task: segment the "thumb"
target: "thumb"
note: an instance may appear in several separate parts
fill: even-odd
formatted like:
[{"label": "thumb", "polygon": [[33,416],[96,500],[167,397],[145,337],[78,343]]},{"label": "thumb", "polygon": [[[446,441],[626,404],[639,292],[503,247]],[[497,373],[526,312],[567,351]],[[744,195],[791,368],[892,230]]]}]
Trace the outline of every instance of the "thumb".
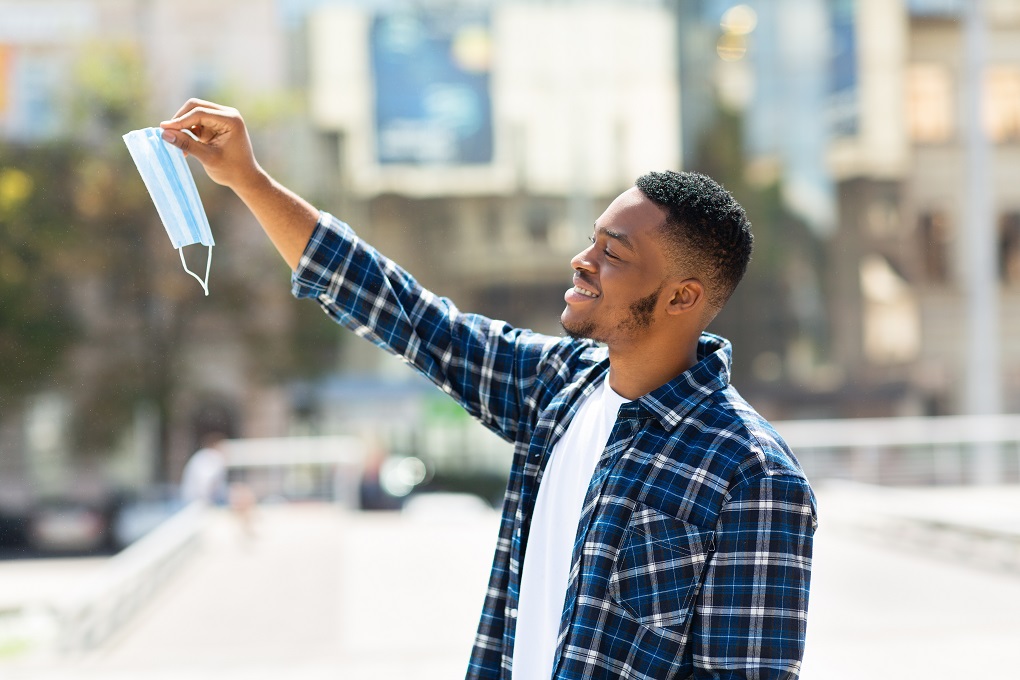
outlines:
[{"label": "thumb", "polygon": [[211,159],[215,149],[201,142],[186,130],[180,130],[164,129],[161,134],[162,139],[168,143],[182,150],[186,155],[191,154],[204,165]]}]

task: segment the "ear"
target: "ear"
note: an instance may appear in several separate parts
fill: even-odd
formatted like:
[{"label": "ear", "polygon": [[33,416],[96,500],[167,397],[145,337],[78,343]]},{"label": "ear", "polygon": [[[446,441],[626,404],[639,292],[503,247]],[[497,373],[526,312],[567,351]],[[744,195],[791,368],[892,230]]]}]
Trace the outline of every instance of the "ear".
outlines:
[{"label": "ear", "polygon": [[681,281],[668,289],[670,296],[666,309],[667,313],[671,315],[678,315],[700,310],[706,303],[705,288],[701,281],[695,278],[690,278]]}]

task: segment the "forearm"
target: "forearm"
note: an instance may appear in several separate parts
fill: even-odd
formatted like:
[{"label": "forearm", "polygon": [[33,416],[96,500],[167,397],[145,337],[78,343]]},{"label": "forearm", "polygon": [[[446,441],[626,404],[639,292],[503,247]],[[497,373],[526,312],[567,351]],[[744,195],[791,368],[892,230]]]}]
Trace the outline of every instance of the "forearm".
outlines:
[{"label": "forearm", "polygon": [[540,363],[558,339],[531,333],[479,315],[460,312],[452,302],[421,287],[407,271],[360,239],[348,225],[323,212],[292,279],[294,296],[316,300],[333,320],[387,351],[399,355],[486,425],[507,439],[514,438],[520,414],[521,393],[528,390]]},{"label": "forearm", "polygon": [[302,255],[318,220],[318,210],[305,200],[272,178],[259,167],[258,173],[247,183],[232,188],[253,214],[280,254],[293,271],[297,269]]}]

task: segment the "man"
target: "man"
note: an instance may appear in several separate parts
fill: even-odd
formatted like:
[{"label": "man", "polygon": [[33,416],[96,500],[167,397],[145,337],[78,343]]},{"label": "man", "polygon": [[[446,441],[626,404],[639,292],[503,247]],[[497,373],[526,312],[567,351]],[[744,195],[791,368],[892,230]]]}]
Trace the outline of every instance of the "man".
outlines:
[{"label": "man", "polygon": [[271,179],[255,161],[243,120],[235,109],[192,99],[164,127],[165,139],[200,160],[213,180],[233,189],[252,211],[292,270],[294,295],[315,298],[334,320],[411,363],[489,428],[516,445],[497,547],[468,677],[525,680],[597,678],[797,678],[803,651],[815,511],[813,495],[795,458],[774,430],[729,385],[730,347],[726,340],[703,332],[740,280],[750,256],[751,236],[744,210],[717,184],[703,175],[653,172],[612,202],[596,223],[589,245],[571,260],[574,274],[561,321],[570,338],[546,337],[457,309],[451,302],[421,288],[409,274],[360,240],[349,226],[315,208]]},{"label": "man", "polygon": [[201,438],[200,447],[189,459],[182,471],[180,490],[181,499],[187,503],[197,501],[207,505],[216,505],[227,501],[227,479],[226,458],[221,447],[226,439],[221,433],[208,433]]}]

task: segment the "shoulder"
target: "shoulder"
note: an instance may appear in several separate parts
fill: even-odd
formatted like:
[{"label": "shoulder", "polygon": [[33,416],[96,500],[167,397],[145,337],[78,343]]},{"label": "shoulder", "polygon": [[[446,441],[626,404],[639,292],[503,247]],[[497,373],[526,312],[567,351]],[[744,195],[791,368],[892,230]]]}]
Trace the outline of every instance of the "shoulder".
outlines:
[{"label": "shoulder", "polygon": [[775,498],[810,507],[814,515],[814,495],[806,476],[794,453],[776,429],[730,386],[718,391],[699,405],[672,434],[676,449],[683,451],[698,478],[711,481],[702,485],[704,522],[711,525],[719,512],[735,498],[764,493]]},{"label": "shoulder", "polygon": [[717,392],[707,399],[690,415],[686,435],[690,437],[692,429],[698,432],[700,437],[706,437],[715,441],[715,448],[720,455],[720,463],[731,470],[730,476],[753,471],[769,475],[784,475],[805,478],[804,472],[798,460],[786,442],[773,426],[730,386]]},{"label": "shoulder", "polygon": [[724,398],[718,407],[728,412],[733,425],[733,430],[742,442],[740,455],[734,455],[722,506],[738,512],[751,511],[759,515],[767,513],[773,522],[777,516],[797,518],[786,530],[812,534],[817,524],[817,501],[813,490],[797,458],[786,442],[773,426],[730,387],[731,395],[719,395]]}]

